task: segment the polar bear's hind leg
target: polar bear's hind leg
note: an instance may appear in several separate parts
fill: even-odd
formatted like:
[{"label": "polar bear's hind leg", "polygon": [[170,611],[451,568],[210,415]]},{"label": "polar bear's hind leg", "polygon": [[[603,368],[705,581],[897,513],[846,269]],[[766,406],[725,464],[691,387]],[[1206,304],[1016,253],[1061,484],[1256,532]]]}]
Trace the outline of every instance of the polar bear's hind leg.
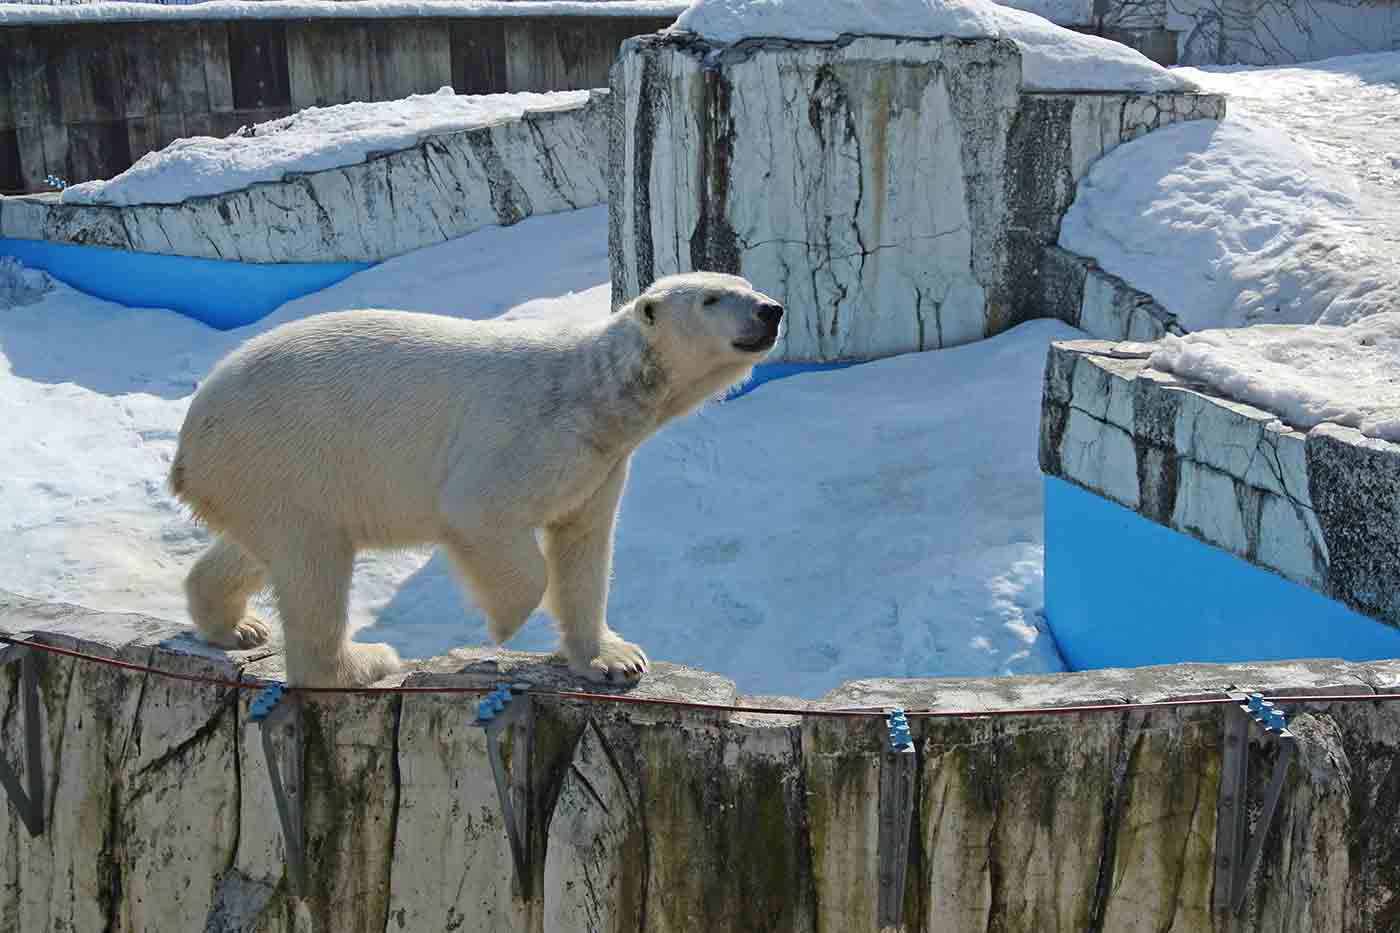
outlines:
[{"label": "polar bear's hind leg", "polygon": [[298,522],[295,533],[279,529],[286,537],[273,541],[266,560],[284,630],[287,682],[295,686],[360,687],[401,670],[402,664],[396,652],[390,645],[353,643],[347,639],[347,615],[355,549],[348,535],[342,530],[306,521]]},{"label": "polar bear's hind leg", "polygon": [[262,620],[246,615],[247,601],[265,584],[265,571],[262,565],[235,542],[221,535],[197,562],[186,578],[185,587],[189,610],[200,634],[209,643],[228,650],[252,649],[265,643],[269,636],[269,627]]}]

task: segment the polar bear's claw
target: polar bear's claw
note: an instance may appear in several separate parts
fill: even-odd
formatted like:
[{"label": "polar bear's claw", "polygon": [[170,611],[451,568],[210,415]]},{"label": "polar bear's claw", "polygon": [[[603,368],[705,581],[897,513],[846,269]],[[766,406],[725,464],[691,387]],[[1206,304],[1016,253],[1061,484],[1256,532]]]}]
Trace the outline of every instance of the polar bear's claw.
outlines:
[{"label": "polar bear's claw", "polygon": [[250,615],[245,616],[230,628],[216,632],[207,632],[202,630],[203,637],[209,643],[226,650],[246,650],[256,648],[266,643],[270,639],[271,630],[267,623],[260,619]]},{"label": "polar bear's claw", "polygon": [[611,632],[607,632],[599,641],[597,649],[591,656],[570,658],[570,667],[577,673],[595,682],[620,683],[634,682],[649,670],[649,660],[640,646],[625,640]]},{"label": "polar bear's claw", "polygon": [[235,636],[239,642],[239,647],[246,649],[254,648],[263,645],[269,640],[271,632],[269,625],[259,618],[252,616],[245,616],[235,628]]}]

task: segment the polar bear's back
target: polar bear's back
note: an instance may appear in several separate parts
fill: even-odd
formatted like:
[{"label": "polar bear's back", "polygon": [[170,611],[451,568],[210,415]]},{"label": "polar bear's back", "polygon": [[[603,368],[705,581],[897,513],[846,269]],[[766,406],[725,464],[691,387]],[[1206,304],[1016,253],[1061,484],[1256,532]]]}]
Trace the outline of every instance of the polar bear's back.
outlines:
[{"label": "polar bear's back", "polygon": [[[430,540],[435,534],[439,490],[466,443],[484,475],[507,456],[525,413],[544,404],[537,387],[559,382],[548,374],[562,365],[579,334],[532,322],[475,322],[410,312],[354,311],[320,315],[284,325],[250,341],[221,362],[195,395],[185,420],[171,480],[174,490],[214,527],[222,526],[221,515],[245,515],[259,507],[296,510],[355,529],[361,543],[403,544]],[[461,438],[464,425],[471,425],[471,438]]]}]

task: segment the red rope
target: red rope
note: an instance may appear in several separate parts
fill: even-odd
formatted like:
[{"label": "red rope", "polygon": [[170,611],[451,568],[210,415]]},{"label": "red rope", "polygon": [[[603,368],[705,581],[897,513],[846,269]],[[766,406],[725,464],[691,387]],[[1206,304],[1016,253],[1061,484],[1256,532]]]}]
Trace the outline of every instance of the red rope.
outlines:
[{"label": "red rope", "polygon": [[[838,718],[869,718],[886,716],[885,709],[854,710],[812,709],[794,709],[786,707],[758,707],[577,691],[557,691],[529,689],[527,695],[558,699],[616,703],[748,714]],[[1215,698],[1189,699],[1148,702],[1107,703],[1066,706],[1004,708],[988,710],[910,710],[905,713],[910,718],[963,718],[1076,714],[1098,712],[1115,712],[1223,705],[1238,702],[1230,696]],[[177,672],[46,644],[0,635],[0,642],[117,668],[171,679],[243,690],[260,690],[269,686],[272,681],[238,680]],[[399,686],[395,687],[288,687],[289,692],[368,695],[391,694],[487,694],[491,687]],[[1400,693],[1267,696],[1269,702],[1289,704],[1400,700]]]}]

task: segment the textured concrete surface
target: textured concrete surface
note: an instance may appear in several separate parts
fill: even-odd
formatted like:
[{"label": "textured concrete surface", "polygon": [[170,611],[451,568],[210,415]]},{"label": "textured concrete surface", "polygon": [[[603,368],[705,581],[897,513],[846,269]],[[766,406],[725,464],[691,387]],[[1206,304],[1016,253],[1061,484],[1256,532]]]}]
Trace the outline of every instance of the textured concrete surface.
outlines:
[{"label": "textured concrete surface", "polygon": [[[283,842],[248,695],[44,655],[40,674],[49,831],[31,839],[8,804],[0,805],[0,931],[34,930],[648,930],[808,931],[874,929],[879,857],[879,778],[887,744],[883,719],[814,718],[541,697],[535,700],[532,742],[506,742],[507,767],[524,803],[531,859],[523,897],[512,893],[511,858],[472,697],[457,695],[321,695],[302,699],[309,883],[304,898],[287,893]],[[1299,751],[1240,919],[1211,912],[1223,707],[912,719],[919,765],[904,904],[906,930],[1370,931],[1391,928],[1400,867],[1393,829],[1400,805],[1400,708],[1386,702],[1290,706]],[[801,708],[897,705],[949,711],[1209,697],[1234,687],[1289,695],[1369,694],[1400,682],[1397,662],[1354,664],[1321,660],[1267,665],[1193,665],[988,680],[870,680],[848,684],[814,704],[783,698],[737,698],[740,703]],[[181,625],[0,595],[0,629],[96,654],[226,677],[277,675],[276,655],[228,655],[201,647]],[[472,649],[426,662],[408,685],[491,685],[507,679],[551,689],[578,687],[549,657]],[[634,697],[731,703],[733,684],[715,675],[660,664]],[[0,671],[0,748],[13,762],[20,759],[17,670]],[[1250,802],[1260,799],[1274,752],[1257,737],[1251,748]]]}]

